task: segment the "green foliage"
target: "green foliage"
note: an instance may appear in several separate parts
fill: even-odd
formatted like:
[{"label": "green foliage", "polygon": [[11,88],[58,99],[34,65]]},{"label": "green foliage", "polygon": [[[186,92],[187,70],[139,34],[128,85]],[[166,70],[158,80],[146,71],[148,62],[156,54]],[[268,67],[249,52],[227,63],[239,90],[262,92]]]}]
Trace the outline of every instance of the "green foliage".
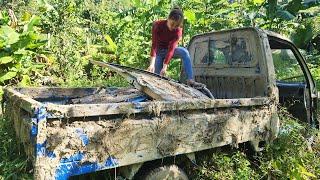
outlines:
[{"label": "green foliage", "polygon": [[306,48],[308,44],[311,40],[313,37],[313,31],[312,24],[309,22],[304,22],[307,24],[303,25],[299,25],[298,27],[299,27],[295,32],[295,33],[291,35],[291,38],[297,47],[304,48]]},{"label": "green foliage", "polygon": [[[183,38],[180,45],[186,46],[191,37],[197,34],[214,30],[228,29],[237,27],[256,26],[262,28],[267,28],[291,36],[294,42],[301,48],[309,48],[310,41],[314,39],[318,33],[319,26],[314,25],[318,16],[318,9],[317,2],[305,4],[300,0],[295,0],[287,2],[268,1],[258,0],[241,2],[222,0],[196,1],[190,0],[185,1],[177,0],[173,1],[165,0],[143,0],[111,2],[87,0],[83,1],[71,0],[64,1],[54,0],[46,0],[36,1],[32,0],[23,5],[17,5],[21,11],[17,12],[20,19],[30,19],[30,25],[37,24],[48,37],[47,47],[50,51],[50,68],[44,68],[46,73],[38,73],[47,76],[57,76],[50,85],[59,85],[72,83],[77,80],[82,81],[94,79],[98,81],[111,77],[108,70],[98,71],[102,74],[95,73],[98,67],[87,65],[90,59],[112,62],[145,69],[148,65],[151,41],[151,25],[153,21],[166,18],[170,9],[174,5],[179,5],[184,11],[185,17]],[[181,62],[170,63],[168,75],[176,79]],[[28,25],[23,27],[28,30]],[[41,18],[31,18],[32,16]],[[30,78],[32,83],[34,78]]]},{"label": "green foliage", "polygon": [[266,27],[277,32],[290,36],[294,43],[300,48],[308,50],[308,45],[309,47],[313,38],[320,35],[319,26],[320,9],[319,2],[315,1],[311,1],[307,4],[302,0],[297,0],[277,2],[272,0],[265,4],[265,6],[267,9],[267,13],[264,18],[266,23],[262,26],[262,28]]},{"label": "green foliage", "polygon": [[290,118],[290,114],[283,114],[280,118],[282,126],[279,136],[271,145],[267,145],[265,153],[260,158],[261,165],[260,166],[262,172],[264,176],[268,176],[277,179],[284,179],[288,178],[293,179],[307,179],[311,178],[320,179],[320,168],[319,143],[320,139],[319,135],[319,130],[312,129],[306,125],[301,124],[294,120]]},{"label": "green foliage", "polygon": [[197,177],[194,179],[251,179],[255,179],[259,177],[258,175],[251,166],[250,162],[247,158],[245,154],[239,151],[235,151],[230,153],[216,152],[212,154],[210,159],[205,161],[200,162],[202,163],[197,170]]},{"label": "green foliage", "polygon": [[278,80],[298,82],[305,82],[305,79],[303,73],[297,60],[291,50],[276,50],[272,52],[272,56],[274,64],[276,76],[277,81]]},{"label": "green foliage", "polygon": [[[17,30],[7,25],[8,21],[8,16],[4,11],[0,11],[1,16],[0,25],[0,86],[7,85],[12,83],[16,84],[17,81],[28,78],[32,74],[41,70],[42,66],[34,60],[39,51],[39,48],[45,44],[45,36],[39,32],[35,26],[40,24],[40,18],[36,16],[32,16],[30,19],[25,22],[23,29],[19,29]],[[23,80],[21,85],[28,85],[29,81]],[[0,90],[0,94],[2,94],[2,90]]]},{"label": "green foliage", "polygon": [[25,155],[23,150],[23,146],[19,144],[17,144],[17,140],[15,137],[15,133],[11,130],[14,129],[12,122],[13,121],[8,121],[4,118],[0,117],[0,135],[1,133],[0,140],[0,179],[32,179],[32,174],[28,172],[30,171],[30,167],[28,167],[28,163]]}]

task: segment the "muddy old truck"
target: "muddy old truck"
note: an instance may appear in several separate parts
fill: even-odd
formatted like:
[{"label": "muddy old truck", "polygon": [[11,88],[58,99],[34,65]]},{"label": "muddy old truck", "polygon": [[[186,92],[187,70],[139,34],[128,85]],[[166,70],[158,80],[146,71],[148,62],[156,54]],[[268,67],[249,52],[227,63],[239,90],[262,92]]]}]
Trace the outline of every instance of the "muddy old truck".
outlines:
[{"label": "muddy old truck", "polygon": [[[315,126],[319,126],[316,116],[317,94],[314,82],[304,59],[297,48],[288,40],[274,33],[253,28],[243,28],[202,34],[192,37],[188,47],[193,63],[195,80],[204,84],[210,92],[200,89],[195,89],[184,84],[185,76],[182,71],[180,83],[145,71],[117,65],[98,62],[93,63],[107,67],[125,77],[133,87],[125,88],[19,88],[5,88],[5,113],[8,120],[13,121],[16,133],[24,146],[26,153],[34,165],[34,179],[67,179],[73,176],[112,168],[116,174],[126,178],[164,179],[170,177],[178,179],[188,179],[178,159],[187,159],[195,163],[197,155],[205,150],[228,145],[236,147],[241,143],[249,143],[257,151],[261,149],[261,144],[269,142],[276,138],[279,130],[279,121],[277,109],[278,102],[284,106],[298,118]],[[296,74],[290,73],[280,74],[284,69],[279,69],[283,64],[287,68],[295,68]]]}]

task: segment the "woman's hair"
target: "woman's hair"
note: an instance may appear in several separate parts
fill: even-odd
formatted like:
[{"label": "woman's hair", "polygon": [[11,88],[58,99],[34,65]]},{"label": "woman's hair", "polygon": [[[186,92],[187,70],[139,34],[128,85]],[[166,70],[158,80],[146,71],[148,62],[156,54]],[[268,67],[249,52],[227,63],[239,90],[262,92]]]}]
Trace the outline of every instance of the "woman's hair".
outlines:
[{"label": "woman's hair", "polygon": [[170,11],[169,16],[168,18],[174,20],[174,21],[182,23],[184,18],[182,10],[178,7],[177,6],[175,7]]}]

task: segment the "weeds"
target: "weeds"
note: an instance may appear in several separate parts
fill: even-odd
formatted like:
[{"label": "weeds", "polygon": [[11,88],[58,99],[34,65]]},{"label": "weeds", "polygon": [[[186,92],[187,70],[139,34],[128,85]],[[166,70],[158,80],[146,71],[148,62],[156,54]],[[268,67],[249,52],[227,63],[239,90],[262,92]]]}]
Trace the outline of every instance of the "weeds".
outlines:
[{"label": "weeds", "polygon": [[266,150],[260,158],[261,165],[260,168],[262,172],[263,177],[266,176],[278,179],[307,179],[311,178],[320,179],[320,162],[319,149],[320,145],[319,130],[313,129],[307,125],[298,123],[298,122],[286,116],[281,116],[280,119],[281,119],[282,127],[278,138],[272,143],[266,146]]},{"label": "weeds", "polygon": [[255,179],[260,176],[257,173],[254,169],[250,167],[251,163],[243,152],[239,151],[232,150],[232,151],[228,153],[224,152],[215,152],[207,160],[200,162],[200,166],[195,170],[196,177],[193,178],[195,179]]},{"label": "weeds", "polygon": [[0,117],[0,135],[1,133],[0,140],[0,180],[5,179],[31,179],[32,175],[30,171],[30,166],[29,168],[28,163],[26,155],[25,155],[23,150],[23,146],[17,143],[17,139],[15,138],[15,134],[12,122]]}]

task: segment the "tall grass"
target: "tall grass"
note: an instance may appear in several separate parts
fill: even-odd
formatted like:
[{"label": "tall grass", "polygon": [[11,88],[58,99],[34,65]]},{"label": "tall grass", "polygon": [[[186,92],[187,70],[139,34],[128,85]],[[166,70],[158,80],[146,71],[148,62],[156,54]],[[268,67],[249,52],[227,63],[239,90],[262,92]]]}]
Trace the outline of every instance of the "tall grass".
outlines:
[{"label": "tall grass", "polygon": [[10,121],[6,119],[0,115],[0,180],[5,179],[32,179],[32,170],[28,164],[27,158],[24,152],[23,147],[21,144],[19,144],[16,138],[14,130],[12,121]]}]

